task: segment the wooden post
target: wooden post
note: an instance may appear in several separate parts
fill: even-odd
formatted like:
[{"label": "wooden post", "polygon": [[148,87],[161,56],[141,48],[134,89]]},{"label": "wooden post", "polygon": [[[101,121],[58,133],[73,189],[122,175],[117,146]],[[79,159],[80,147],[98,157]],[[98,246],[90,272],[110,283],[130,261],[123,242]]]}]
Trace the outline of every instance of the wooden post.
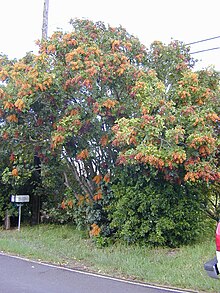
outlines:
[{"label": "wooden post", "polygon": [[49,0],[44,0],[44,4],[43,17],[42,34],[42,40],[47,39],[48,27],[48,16],[49,4]]},{"label": "wooden post", "polygon": [[[40,221],[40,197],[39,195],[34,193],[34,188],[35,188],[41,184],[41,162],[39,157],[35,153],[34,158],[34,164],[35,170],[32,174],[31,180],[35,183],[32,184],[33,188],[31,194],[31,214],[32,212],[31,219],[31,224],[34,225],[38,225]],[[46,40],[47,39],[48,29],[48,16],[49,4],[49,0],[44,0],[43,18],[42,33],[42,40]]]}]

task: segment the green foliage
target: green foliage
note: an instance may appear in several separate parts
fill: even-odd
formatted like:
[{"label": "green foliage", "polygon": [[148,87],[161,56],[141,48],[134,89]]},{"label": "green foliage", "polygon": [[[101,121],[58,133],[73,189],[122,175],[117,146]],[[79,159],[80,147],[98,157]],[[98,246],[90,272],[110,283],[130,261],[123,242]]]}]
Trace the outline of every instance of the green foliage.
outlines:
[{"label": "green foliage", "polygon": [[62,197],[59,202],[55,201],[51,202],[47,201],[43,204],[42,209],[42,221],[48,223],[53,223],[64,224],[71,223],[77,227],[79,229],[84,229],[88,226],[86,214],[87,204],[85,200],[74,194],[73,190],[69,187],[65,191]]},{"label": "green foliage", "polygon": [[214,219],[217,223],[220,219],[220,196],[219,192],[220,188],[220,183],[218,182],[213,183],[215,184],[207,185],[203,185],[198,187],[199,192],[203,195],[201,200],[201,204],[202,208],[213,221]]},{"label": "green foliage", "polygon": [[138,173],[139,179],[135,183],[127,179],[126,184],[120,181],[111,187],[115,196],[114,202],[111,207],[111,227],[117,230],[116,234],[118,238],[122,239],[129,243],[134,243],[136,242],[145,244],[175,247],[184,244],[188,244],[196,241],[205,227],[204,221],[205,217],[201,210],[198,196],[195,190],[190,190],[189,186],[174,186],[161,179],[151,180],[145,180],[140,171]]}]

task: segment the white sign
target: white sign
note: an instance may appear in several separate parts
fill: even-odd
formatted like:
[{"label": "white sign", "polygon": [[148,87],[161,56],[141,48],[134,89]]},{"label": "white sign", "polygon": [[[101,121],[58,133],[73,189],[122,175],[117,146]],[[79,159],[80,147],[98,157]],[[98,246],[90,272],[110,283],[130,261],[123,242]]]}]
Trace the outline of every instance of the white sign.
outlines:
[{"label": "white sign", "polygon": [[11,202],[20,203],[30,202],[29,201],[29,195],[12,195],[11,198]]}]

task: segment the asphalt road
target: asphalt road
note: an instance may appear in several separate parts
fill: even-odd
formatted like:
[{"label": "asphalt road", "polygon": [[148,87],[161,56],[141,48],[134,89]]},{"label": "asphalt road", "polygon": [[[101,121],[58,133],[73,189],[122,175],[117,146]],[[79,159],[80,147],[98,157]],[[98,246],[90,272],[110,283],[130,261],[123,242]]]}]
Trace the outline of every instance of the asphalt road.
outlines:
[{"label": "asphalt road", "polygon": [[77,271],[52,265],[43,264],[23,259],[17,257],[9,256],[0,253],[0,293],[182,293],[187,291],[165,289],[149,286],[145,284],[138,284],[115,279],[90,273]]}]

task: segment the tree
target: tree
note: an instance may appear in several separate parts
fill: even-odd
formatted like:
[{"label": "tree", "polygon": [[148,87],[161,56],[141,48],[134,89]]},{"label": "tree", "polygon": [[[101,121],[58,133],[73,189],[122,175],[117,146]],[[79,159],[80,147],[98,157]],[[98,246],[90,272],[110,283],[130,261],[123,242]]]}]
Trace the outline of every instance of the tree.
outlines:
[{"label": "tree", "polygon": [[1,60],[1,67],[0,76],[3,83],[1,90],[1,115],[4,122],[1,128],[1,132],[5,142],[9,145],[14,158],[10,173],[17,182],[26,176],[31,176],[36,170],[33,163],[34,156],[40,158],[42,171],[47,167],[47,162],[54,157],[64,160],[79,186],[75,189],[75,193],[87,197],[96,202],[102,199],[101,183],[108,184],[115,165],[117,154],[117,147],[111,146],[112,128],[117,117],[130,117],[134,111],[139,111],[139,105],[133,103],[133,98],[130,92],[131,88],[135,83],[135,79],[143,74],[143,67],[146,60],[146,48],[134,37],[130,35],[122,28],[107,27],[101,22],[96,23],[86,20],[72,20],[73,32],[69,33],[55,32],[49,40],[38,41],[39,52],[37,56],[29,54],[20,60],[8,60],[3,56]]},{"label": "tree", "polygon": [[[190,67],[187,60],[179,64],[175,62],[175,57],[170,56],[174,48],[177,53],[177,43],[166,46],[162,46],[159,42],[159,49],[152,50],[156,56],[153,60],[155,70],[151,70],[137,82],[133,90],[134,94],[134,98],[140,105],[142,113],[134,118],[123,118],[119,119],[114,127],[115,136],[114,145],[125,146],[119,157],[119,162],[123,164],[144,164],[151,172],[155,171],[163,174],[165,179],[178,184],[185,184],[185,182],[197,182],[201,180],[207,182],[219,181],[220,176],[219,169],[219,123],[220,119],[218,115],[219,96],[219,74],[211,69],[194,72]],[[164,62],[164,56],[168,55],[167,62]]]},{"label": "tree", "polygon": [[[7,144],[8,156],[13,158],[4,173],[6,178],[18,185],[31,178],[38,168],[33,163],[35,156],[41,159],[41,176],[54,176],[53,166],[67,166],[62,179],[68,187],[68,203],[70,189],[78,206],[85,203],[88,221],[94,229],[94,233],[100,232],[100,225],[109,224],[108,209],[114,193],[111,189],[111,183],[117,179],[117,169],[122,165],[133,164],[140,166],[145,176],[163,184],[162,179],[173,183],[172,190],[181,189],[181,194],[191,197],[189,183],[196,183],[200,180],[211,182],[219,180],[218,161],[218,125],[217,104],[219,97],[219,75],[211,70],[196,72],[192,71],[194,62],[190,56],[188,48],[176,41],[166,46],[158,42],[153,43],[149,51],[136,38],[127,33],[125,29],[108,27],[100,22],[96,23],[86,20],[72,20],[73,29],[71,33],[56,32],[47,40],[38,41],[39,55],[28,54],[20,60],[9,60],[3,55],[0,64],[1,92],[1,147]],[[67,204],[64,199],[63,208]]]},{"label": "tree", "polygon": [[128,167],[136,171],[136,181],[130,184],[131,180],[118,183],[112,187],[116,196],[112,206],[111,225],[117,229],[117,234],[122,238],[130,242],[142,241],[156,245],[176,246],[189,243],[195,240],[204,227],[204,216],[206,211],[215,220],[219,220],[219,199],[216,193],[220,177],[219,168],[219,81],[219,74],[211,69],[203,70],[199,72],[192,71],[193,61],[188,54],[188,49],[180,43],[175,42],[165,46],[157,42],[152,45],[148,61],[150,70],[138,80],[134,88],[132,89],[135,101],[140,105],[141,112],[132,117],[118,119],[113,129],[115,134],[113,144],[121,148],[117,163],[123,166],[123,174]]}]

